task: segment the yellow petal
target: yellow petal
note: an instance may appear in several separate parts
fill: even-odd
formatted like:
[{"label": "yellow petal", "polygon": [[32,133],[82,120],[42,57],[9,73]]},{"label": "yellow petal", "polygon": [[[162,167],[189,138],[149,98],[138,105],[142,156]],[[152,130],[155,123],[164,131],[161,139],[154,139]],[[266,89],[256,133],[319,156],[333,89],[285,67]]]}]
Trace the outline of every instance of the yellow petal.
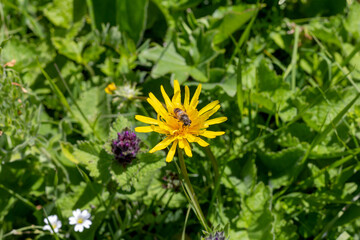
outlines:
[{"label": "yellow petal", "polygon": [[185,86],[185,94],[184,103],[184,107],[186,110],[189,106],[190,96],[190,92],[188,86]]},{"label": "yellow petal", "polygon": [[189,142],[196,142],[196,137],[194,135],[190,134],[186,134],[185,137]]},{"label": "yellow petal", "polygon": [[197,136],[196,141],[200,146],[205,147],[209,145],[207,142],[202,139],[198,137]]},{"label": "yellow petal", "polygon": [[201,116],[202,119],[205,120],[209,118],[211,116],[216,112],[219,110],[220,106],[221,105],[216,105],[216,106],[209,111],[208,111],[202,115]]},{"label": "yellow petal", "polygon": [[142,127],[136,127],[135,130],[137,132],[144,132],[142,133],[152,132],[153,130],[152,126],[144,126]]},{"label": "yellow petal", "polygon": [[105,92],[108,94],[113,94],[113,93],[110,89],[106,88],[105,87]]},{"label": "yellow petal", "polygon": [[196,108],[198,101],[201,90],[201,86],[203,85],[199,84],[194,94],[194,95],[191,100],[190,105],[192,107]]},{"label": "yellow petal", "polygon": [[199,111],[199,115],[201,115],[210,110],[219,104],[219,101],[217,100],[215,101],[214,101],[208,104]]},{"label": "yellow petal", "polygon": [[172,99],[172,103],[176,105],[177,104],[181,105],[181,95],[179,82],[176,80],[174,80],[174,95]]},{"label": "yellow petal", "polygon": [[180,140],[179,138],[179,148],[183,149],[184,147],[184,143],[181,138]]},{"label": "yellow petal", "polygon": [[111,83],[108,85],[107,86],[105,89],[105,92],[109,94],[114,94],[112,93],[116,90],[116,86],[115,83]]},{"label": "yellow petal", "polygon": [[214,137],[219,136],[225,134],[225,132],[221,131],[204,131],[206,132],[199,134],[202,136],[209,138],[216,138]]},{"label": "yellow petal", "polygon": [[151,93],[149,94],[149,98],[147,98],[148,103],[154,108],[156,112],[164,118],[168,115],[167,112],[159,100]]},{"label": "yellow petal", "polygon": [[220,117],[216,118],[209,120],[205,122],[205,126],[206,124],[207,126],[221,123],[227,121],[227,117]]},{"label": "yellow petal", "polygon": [[166,158],[166,162],[171,162],[173,159],[174,155],[176,151],[176,147],[178,142],[177,140],[173,142],[172,146],[169,151]]},{"label": "yellow petal", "polygon": [[165,148],[172,142],[176,139],[175,137],[171,136],[170,136],[166,138],[159,143],[153,148],[149,151],[151,153],[161,150]]},{"label": "yellow petal", "polygon": [[161,92],[167,108],[168,112],[171,112],[174,107],[169,97],[164,89],[162,85],[161,86]]},{"label": "yellow petal", "polygon": [[185,152],[188,157],[192,157],[192,153],[191,148],[187,140],[186,139],[182,139],[184,146],[184,148]]},{"label": "yellow petal", "polygon": [[140,115],[135,115],[135,119],[144,123],[158,125],[159,121],[156,119],[155,119],[148,117]]},{"label": "yellow petal", "polygon": [[162,134],[169,134],[169,131],[165,129],[158,126],[151,126],[154,132],[156,132]]}]

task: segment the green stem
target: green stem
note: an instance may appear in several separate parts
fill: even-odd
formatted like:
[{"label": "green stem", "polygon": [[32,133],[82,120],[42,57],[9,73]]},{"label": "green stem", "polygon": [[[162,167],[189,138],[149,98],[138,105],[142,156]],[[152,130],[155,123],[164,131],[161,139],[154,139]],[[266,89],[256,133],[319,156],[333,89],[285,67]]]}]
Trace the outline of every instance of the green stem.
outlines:
[{"label": "green stem", "polygon": [[215,176],[215,186],[216,184],[219,180],[219,170],[218,165],[216,159],[214,155],[208,145],[206,148],[205,146],[205,152],[208,157],[211,161],[212,167],[213,165]]},{"label": "green stem", "polygon": [[209,232],[210,230],[206,222],[206,220],[202,211],[199,204],[189,178],[188,175],[186,167],[182,150],[178,148],[178,158],[179,156],[180,167],[181,173],[184,179],[186,189],[190,198],[196,214],[198,217],[205,230]]},{"label": "green stem", "polygon": [[9,236],[14,235],[18,236],[23,234],[23,231],[32,230],[34,230],[34,232],[37,230],[42,230],[43,228],[43,226],[38,226],[30,225],[32,226],[21,227],[23,228],[15,229],[11,230],[10,232],[3,235],[3,239],[4,239]]}]

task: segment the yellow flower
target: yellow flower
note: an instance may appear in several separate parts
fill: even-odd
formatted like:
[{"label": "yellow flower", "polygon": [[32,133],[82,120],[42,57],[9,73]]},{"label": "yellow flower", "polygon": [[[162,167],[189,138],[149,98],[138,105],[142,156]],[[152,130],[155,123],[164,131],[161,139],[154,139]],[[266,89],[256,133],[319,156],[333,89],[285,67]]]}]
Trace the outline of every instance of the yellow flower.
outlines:
[{"label": "yellow flower", "polygon": [[115,83],[111,83],[105,88],[105,92],[108,94],[113,94],[113,92],[117,89]]},{"label": "yellow flower", "polygon": [[[222,135],[226,132],[220,131],[210,131],[206,129],[211,125],[221,123],[226,121],[227,117],[221,117],[208,120],[220,107],[219,102],[217,100],[208,104],[199,111],[196,109],[201,89],[201,84],[198,86],[194,95],[190,102],[190,93],[189,88],[185,85],[185,91],[184,104],[181,103],[181,96],[180,85],[176,79],[174,82],[174,95],[171,100],[161,85],[161,90],[165,103],[166,107],[151,93],[149,93],[148,103],[154,108],[157,113],[157,119],[152,118],[139,115],[134,116],[137,120],[151,125],[134,128],[136,132],[157,132],[161,134],[165,134],[167,137],[150,150],[150,153],[163,149],[172,143],[171,147],[166,158],[166,162],[171,162],[174,156],[177,146],[185,150],[187,156],[192,157],[192,151],[189,142],[195,142],[204,147],[210,145],[199,136],[210,138],[214,138],[218,136]],[[184,124],[184,120],[180,120],[179,115],[177,116],[173,110],[177,108],[177,113],[181,109],[180,115],[186,114],[191,122],[190,125],[188,123]]]}]

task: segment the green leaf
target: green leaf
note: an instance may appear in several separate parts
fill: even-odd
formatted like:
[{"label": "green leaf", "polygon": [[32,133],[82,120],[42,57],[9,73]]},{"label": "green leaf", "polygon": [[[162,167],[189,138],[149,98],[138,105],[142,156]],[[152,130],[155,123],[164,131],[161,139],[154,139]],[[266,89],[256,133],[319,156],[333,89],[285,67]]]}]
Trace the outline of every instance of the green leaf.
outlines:
[{"label": "green leaf", "polygon": [[63,94],[55,83],[45,71],[41,66],[39,62],[38,61],[38,65],[46,79],[47,79],[52,89],[57,96],[60,100],[60,101],[67,110],[74,116],[74,114],[70,107],[69,103],[68,102]]},{"label": "green leaf", "polygon": [[126,117],[119,115],[115,121],[112,125],[110,129],[109,138],[109,139],[113,139],[117,138],[117,133],[121,132],[126,128],[130,128],[130,123]]},{"label": "green leaf", "polygon": [[270,176],[272,188],[276,189],[282,186],[288,185],[295,171],[298,167],[301,161],[305,154],[306,150],[302,145],[297,145],[299,146],[292,147],[275,152],[267,151],[267,150],[259,152],[259,156],[262,162],[272,173],[271,178]]},{"label": "green leaf", "polygon": [[147,0],[116,0],[116,24],[120,27],[120,31],[127,33],[129,37],[133,39],[135,43],[139,43],[142,39],[144,31],[145,31],[148,5],[149,1]]},{"label": "green leaf", "polygon": [[[56,201],[58,207],[60,207],[63,216],[72,216],[72,211],[78,208],[82,210],[86,209],[91,212],[91,205],[98,206],[99,202],[95,195],[101,192],[102,185],[93,183],[86,183],[82,182],[78,185],[71,186],[71,192],[64,192]],[[92,186],[88,185],[92,184]]]},{"label": "green leaf", "polygon": [[226,7],[221,7],[214,12],[213,16],[217,21],[213,24],[218,32],[215,36],[213,40],[213,44],[218,44],[222,42],[231,36],[234,32],[238,30],[248,21],[252,18],[254,14],[256,14],[257,10],[254,5],[241,4],[243,5],[232,6]]},{"label": "green leaf", "polygon": [[194,66],[188,66],[185,60],[182,56],[177,53],[173,43],[170,43],[168,47],[164,48],[159,46],[149,49],[145,50],[141,52],[139,57],[156,62],[156,63],[151,72],[151,76],[154,78],[158,78],[163,76],[169,73],[174,73],[174,78],[178,80],[180,84],[182,83],[190,76],[197,80],[201,82],[205,82],[208,80],[204,74]]},{"label": "green leaf", "polygon": [[69,144],[62,144],[61,146],[63,150],[64,156],[75,163],[84,165],[89,172],[92,177],[100,179],[100,180],[105,183],[110,179],[109,169],[114,158],[104,150],[99,147],[99,145],[93,142],[79,141],[77,148]]},{"label": "green leaf", "polygon": [[84,50],[83,57],[84,62],[87,63],[98,60],[99,59],[101,54],[106,50],[105,47],[101,46],[98,45],[98,44],[94,44]]},{"label": "green leaf", "polygon": [[78,63],[83,63],[82,54],[84,43],[82,42],[76,42],[70,39],[65,38],[61,37],[52,37],[51,40],[55,47],[59,52],[61,54],[67,57],[72,60],[76,61]]},{"label": "green leaf", "polygon": [[[74,114],[81,124],[85,135],[93,134],[93,130],[99,135],[101,139],[106,139],[108,135],[110,119],[103,117],[109,114],[109,109],[106,100],[106,93],[101,88],[95,87],[82,92],[80,96],[77,100],[78,107],[74,104],[72,104],[71,108]],[[80,108],[84,115],[82,115],[78,108]],[[86,122],[85,117],[87,120]]]},{"label": "green leaf", "polygon": [[153,178],[160,169],[166,165],[165,161],[163,156],[154,154],[146,153],[138,153],[137,159],[133,160],[133,163],[128,165],[124,167],[116,161],[113,161],[110,172],[113,178],[119,185],[123,187],[124,190],[129,190],[137,182],[143,182],[148,185],[149,183],[148,177]]},{"label": "green leaf", "polygon": [[272,231],[272,227],[274,220],[274,218],[270,210],[271,193],[269,187],[265,186],[263,182],[259,182],[255,187],[251,193],[243,198],[242,203],[242,210],[240,213],[240,218],[236,224],[238,228],[246,228],[245,232],[248,239],[255,240],[269,240],[274,238]]},{"label": "green leaf", "polygon": [[70,28],[73,20],[73,0],[54,0],[53,2],[49,3],[45,9],[44,10],[44,15],[56,26],[64,28]]},{"label": "green leaf", "polygon": [[360,35],[360,21],[359,17],[360,13],[360,3],[356,1],[355,1],[349,6],[350,10],[346,19],[344,25],[347,31],[353,34],[354,39],[359,39]]}]

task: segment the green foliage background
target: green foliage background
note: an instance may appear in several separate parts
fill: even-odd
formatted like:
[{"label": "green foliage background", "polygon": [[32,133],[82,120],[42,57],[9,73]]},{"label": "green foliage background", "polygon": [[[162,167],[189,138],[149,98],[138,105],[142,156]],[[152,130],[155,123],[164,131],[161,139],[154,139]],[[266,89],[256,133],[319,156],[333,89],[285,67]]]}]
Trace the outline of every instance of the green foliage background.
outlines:
[{"label": "green foliage background", "polygon": [[[191,180],[206,218],[214,229],[225,229],[229,239],[360,239],[359,141],[360,103],[360,3],[354,0],[280,1],[176,0],[1,0],[0,6],[0,239],[54,239],[51,234],[42,230],[44,216],[57,214],[64,225],[56,238],[87,239],[201,239],[202,229],[183,192],[162,188],[166,174],[177,171],[175,163],[165,164],[166,150],[151,154],[147,153],[161,138],[156,134],[137,134],[142,140],[142,149],[134,163],[125,169],[112,159],[110,143],[122,129],[142,125],[134,120],[135,113],[155,117],[155,113],[143,98],[151,92],[160,97],[160,84],[170,93],[172,81],[177,78],[182,85],[188,85],[192,93],[199,83],[203,84],[200,107],[218,98],[222,107],[217,116],[228,116],[228,121],[211,129],[227,131],[225,135],[209,141],[218,163],[220,177],[217,181],[207,151],[193,145],[194,156],[186,161]],[[78,234],[72,231],[67,219],[75,208],[90,209],[93,223],[90,229]],[[120,88],[133,83],[143,93],[137,98],[116,98],[105,93],[105,87],[113,82]],[[17,60],[15,66],[5,66],[13,59]]]}]

